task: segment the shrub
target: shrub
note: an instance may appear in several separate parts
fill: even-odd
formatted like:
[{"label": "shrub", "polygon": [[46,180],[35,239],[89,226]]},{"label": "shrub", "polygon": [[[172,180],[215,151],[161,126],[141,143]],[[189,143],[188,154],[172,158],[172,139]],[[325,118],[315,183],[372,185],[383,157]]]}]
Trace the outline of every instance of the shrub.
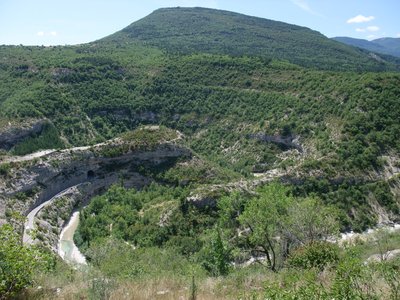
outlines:
[{"label": "shrub", "polygon": [[216,230],[211,233],[211,237],[209,241],[205,246],[200,253],[200,258],[202,266],[213,276],[223,276],[228,274],[230,270],[231,251],[226,244],[222,239],[221,234],[219,230]]},{"label": "shrub", "polygon": [[50,256],[41,252],[34,248],[26,247],[22,245],[19,236],[10,225],[7,224],[0,227],[0,299],[7,299],[15,296],[19,292],[33,283],[35,271],[47,269],[50,265]]},{"label": "shrub", "polygon": [[8,175],[11,168],[10,164],[6,163],[2,164],[0,164],[0,176],[6,176]]},{"label": "shrub", "polygon": [[302,269],[314,268],[323,269],[325,266],[335,264],[339,261],[339,253],[340,249],[337,245],[327,242],[313,242],[300,248],[299,248],[293,252],[288,261],[288,264],[293,267],[304,268]]}]

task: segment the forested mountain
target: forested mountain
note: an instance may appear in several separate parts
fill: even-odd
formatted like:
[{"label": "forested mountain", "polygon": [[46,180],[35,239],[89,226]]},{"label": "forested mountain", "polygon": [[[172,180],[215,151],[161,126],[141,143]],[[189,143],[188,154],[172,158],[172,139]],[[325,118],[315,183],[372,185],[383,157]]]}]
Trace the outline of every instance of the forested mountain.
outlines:
[{"label": "forested mountain", "polygon": [[[385,167],[383,156],[399,152],[400,146],[397,135],[400,129],[399,72],[362,73],[315,70],[316,65],[304,63],[304,57],[319,57],[305,51],[317,51],[312,47],[301,47],[301,41],[312,41],[332,54],[339,49],[347,49],[342,56],[363,69],[362,59],[377,62],[361,51],[338,44],[309,29],[222,11],[198,8],[190,9],[177,8],[159,10],[114,35],[99,41],[78,46],[36,47],[0,46],[0,115],[4,130],[27,120],[46,120],[50,122],[42,131],[9,147],[14,154],[23,154],[45,148],[80,146],[103,141],[144,124],[160,124],[182,131],[187,137],[188,146],[201,155],[223,167],[248,177],[253,171],[264,172],[280,166],[301,168],[297,176],[324,182],[329,186],[334,182],[344,183],[354,177],[363,178],[366,172],[376,172]],[[279,60],[280,56],[267,58],[271,45],[265,42],[265,35],[277,39],[293,61],[303,62],[307,67]],[[207,40],[220,35],[223,27],[229,33],[236,25],[250,32],[240,34],[242,40],[235,39],[229,34],[209,48],[195,48]],[[362,219],[364,227],[373,220],[371,212],[364,210],[362,216],[353,215],[358,227]],[[301,157],[282,158],[282,154],[291,149],[301,150]],[[189,51],[172,50],[178,43]],[[335,55],[328,55],[325,66],[337,64],[329,60]],[[178,31],[177,24],[189,21],[195,24],[181,24],[183,30]],[[360,179],[357,185],[364,186],[369,180]],[[345,56],[347,50],[360,56]],[[230,53],[233,48],[242,52]],[[345,206],[348,211],[352,208],[351,204]],[[222,44],[231,46],[219,49]],[[339,187],[334,183],[332,189]]]},{"label": "forested mountain", "polygon": [[349,45],[364,49],[378,53],[390,55],[397,57],[400,57],[400,38],[381,38],[370,41],[362,39],[358,39],[347,37],[334,37],[332,39],[343,43]]},{"label": "forested mountain", "polygon": [[[281,299],[281,286],[287,286],[288,297],[303,299],[376,299],[397,291],[398,262],[377,266],[364,263],[369,255],[400,243],[395,234],[343,248],[330,243],[340,230],[361,232],[371,227],[400,221],[400,83],[399,60],[342,44],[308,28],[224,11],[201,8],[170,8],[158,10],[113,35],[83,45],[46,47],[0,46],[0,206],[0,218],[16,226],[34,205],[44,200],[37,195],[55,195],[66,188],[61,184],[69,181],[84,187],[100,185],[98,193],[86,195],[73,206],[62,197],[46,208],[37,222],[40,242],[59,234],[72,210],[81,210],[80,224],[75,235],[75,241],[93,268],[89,273],[57,269],[54,263],[48,267],[66,286],[88,281],[88,297],[106,299],[109,290],[122,289],[124,294],[114,294],[115,299],[125,299],[127,289],[135,297],[152,286],[152,298],[160,296],[156,280],[167,280],[166,294],[175,299],[188,294],[187,283],[189,278],[192,300],[197,292],[196,279],[204,283],[202,292],[207,293],[207,277],[225,276],[212,290],[219,290],[222,299],[246,297]],[[22,247],[9,227],[1,227],[0,236],[9,248]],[[19,156],[46,149],[66,149],[26,158]],[[43,290],[35,289],[30,292],[53,295],[56,290],[49,282]],[[248,295],[246,278],[253,278],[256,283]],[[133,178],[137,178],[137,189],[124,186]],[[259,266],[241,268],[258,260]],[[34,172],[40,173],[41,179],[35,180]],[[109,182],[102,188],[99,182]]]},{"label": "forested mountain", "polygon": [[121,43],[126,40],[139,40],[144,42],[148,45],[159,47],[166,50],[170,53],[178,53],[182,54],[197,53],[227,54],[235,56],[245,55],[262,57],[268,59],[275,59],[286,60],[299,65],[321,69],[334,70],[387,70],[399,67],[382,60],[378,60],[367,53],[351,47],[346,47],[327,38],[320,33],[307,28],[276,21],[253,17],[231,12],[202,8],[168,8],[157,10],[143,19],[132,24],[121,31],[106,38],[106,40]]}]

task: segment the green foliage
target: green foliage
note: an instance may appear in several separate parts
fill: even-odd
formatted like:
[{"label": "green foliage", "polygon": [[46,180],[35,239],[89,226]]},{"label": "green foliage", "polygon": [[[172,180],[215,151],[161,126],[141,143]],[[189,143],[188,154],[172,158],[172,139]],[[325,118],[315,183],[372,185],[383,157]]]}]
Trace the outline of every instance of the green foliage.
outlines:
[{"label": "green foliage", "polygon": [[293,190],[294,194],[297,196],[315,195],[322,199],[324,203],[328,204],[340,210],[341,219],[340,222],[343,229],[347,230],[350,228],[357,232],[361,232],[375,225],[377,221],[373,214],[373,210],[368,204],[371,197],[375,200],[382,206],[395,213],[397,212],[399,208],[391,191],[388,183],[383,181],[379,181],[372,183],[350,178],[339,183],[331,182],[325,179],[309,177],[305,179],[302,185],[296,185]]},{"label": "green foliage", "polygon": [[[232,267],[232,261],[240,263],[251,257],[265,256],[269,267],[277,272],[289,256],[288,268],[270,276],[274,278],[266,283],[264,299],[340,299],[375,298],[370,289],[371,273],[380,278],[395,300],[398,295],[398,267],[395,263],[382,266],[380,273],[374,273],[355,255],[340,256],[336,246],[322,242],[337,233],[339,217],[343,229],[363,230],[377,222],[368,204],[377,202],[389,212],[398,213],[399,207],[388,183],[380,181],[370,182],[365,173],[380,172],[385,164],[381,156],[399,152],[400,78],[398,73],[369,73],[364,71],[396,70],[396,61],[379,62],[362,51],[338,44],[307,28],[215,10],[177,8],[159,10],[115,35],[91,44],[63,47],[34,47],[0,46],[0,127],[6,126],[10,121],[22,124],[25,118],[50,119],[49,123],[40,135],[30,137],[15,147],[12,153],[21,155],[42,149],[91,144],[120,136],[128,145],[103,147],[98,156],[116,157],[130,150],[151,149],[160,143],[178,139],[177,129],[185,135],[181,141],[192,150],[198,160],[174,162],[170,165],[138,167],[136,172],[172,186],[151,185],[140,191],[113,186],[103,195],[95,197],[83,211],[75,240],[95,268],[100,272],[98,281],[91,281],[90,294],[92,298],[108,297],[114,281],[108,279],[128,280],[178,275],[187,278],[195,275],[233,276],[239,271]],[[281,167],[304,175],[291,190],[275,182],[252,194],[223,192],[208,188],[207,184],[252,178],[252,172],[262,172]],[[10,258],[0,260],[7,270],[16,269],[16,278],[22,282],[10,288],[16,291],[32,283],[32,268],[39,257],[34,250],[21,246],[5,226],[1,233],[7,237],[1,248]],[[194,187],[219,199],[217,208],[196,208],[185,200]],[[0,164],[0,176],[7,177],[11,169],[10,164]],[[324,285],[319,273],[330,276],[330,285]],[[15,194],[20,201],[26,201],[30,194]],[[298,151],[302,156],[285,158]],[[292,266],[316,270],[296,270]],[[301,147],[293,142],[298,137]]]},{"label": "green foliage", "polygon": [[202,250],[199,254],[201,263],[206,270],[213,276],[224,276],[228,274],[231,268],[230,264],[231,258],[231,251],[228,246],[226,242],[224,242],[221,236],[221,232],[217,229],[214,229],[210,234],[209,240],[203,244],[205,244]]},{"label": "green foliage", "polygon": [[151,148],[163,142],[172,141],[178,137],[176,131],[167,128],[163,126],[159,127],[158,125],[153,127],[142,127],[137,129],[133,131],[127,132],[122,135],[122,139],[130,143],[133,148],[147,148],[145,149]]},{"label": "green foliage", "polygon": [[169,168],[162,173],[157,178],[169,183],[182,186],[191,185],[193,186],[201,184],[219,183],[228,182],[234,179],[241,178],[238,174],[228,169],[222,167],[215,163],[202,159],[193,158],[189,161],[179,162],[173,166]]},{"label": "green foliage", "polygon": [[[218,204],[219,214],[219,227],[224,228],[229,239],[235,249],[232,253],[239,252],[237,259],[240,259],[240,253],[248,252],[257,259],[261,256],[265,258],[268,267],[275,271],[282,267],[286,259],[297,249],[306,247],[311,244],[325,241],[337,235],[339,231],[338,209],[325,205],[319,200],[315,198],[295,198],[290,193],[290,189],[278,183],[271,183],[259,189],[257,196],[234,193],[221,199]],[[317,246],[311,250],[318,250]]]},{"label": "green foliage", "polygon": [[357,255],[350,250],[350,251],[340,262],[337,267],[335,277],[333,283],[331,292],[333,297],[340,299],[378,299],[372,294],[374,293],[371,287],[372,281],[371,275],[368,271],[368,269],[363,266],[363,264],[358,255]]},{"label": "green foliage", "polygon": [[139,192],[133,189],[128,190],[114,185],[106,194],[94,198],[89,205],[85,208],[80,216],[80,224],[75,238],[77,243],[84,248],[89,246],[94,242],[99,242],[111,236],[128,242],[141,247],[160,247],[166,244],[177,249],[181,254],[188,255],[198,251],[201,245],[198,234],[215,223],[215,217],[207,211],[201,212],[183,203],[188,194],[188,190],[184,188],[172,188],[153,184]]},{"label": "green foliage", "polygon": [[271,58],[289,61],[293,63],[323,69],[346,70],[351,69],[355,70],[366,69],[382,70],[389,64],[377,62],[362,51],[331,40],[319,33],[306,28],[265,19],[251,17],[231,12],[202,8],[167,8],[157,10],[145,18],[132,24],[116,34],[109,36],[104,40],[122,43],[132,39],[145,41],[150,44],[174,53],[223,53],[235,56],[247,55],[263,57],[267,64]]},{"label": "green foliage", "polygon": [[[223,168],[249,177],[253,171],[265,171],[275,167],[281,160],[276,156],[286,149],[280,145],[251,138],[256,132],[272,136],[289,133],[301,137],[301,141],[316,146],[323,159],[312,161],[307,159],[302,169],[311,172],[317,169],[330,177],[340,174],[362,174],[365,169],[382,168],[381,154],[400,149],[396,134],[399,130],[398,120],[399,110],[399,76],[395,73],[362,73],[317,71],[303,68],[279,61],[266,62],[260,57],[229,56],[224,50],[214,54],[166,55],[155,49],[132,42],[121,45],[105,42],[101,44],[47,48],[0,47],[0,54],[7,58],[5,68],[0,70],[2,84],[0,92],[0,119],[12,119],[16,121],[27,116],[48,117],[57,129],[57,134],[72,145],[85,145],[111,138],[147,124],[161,124],[184,132],[189,146],[203,158]],[[151,144],[151,139],[169,139],[169,133],[161,128],[160,132],[136,131],[137,138]],[[59,139],[54,136],[51,142],[27,147],[23,152],[32,151],[42,147],[59,148]],[[119,155],[121,149],[109,149],[108,156]],[[15,65],[29,65],[28,69],[20,67],[15,74]],[[104,78],[103,71],[116,73]]]},{"label": "green foliage", "polygon": [[218,202],[219,215],[220,227],[224,226],[230,228],[235,228],[239,226],[239,222],[238,218],[243,211],[245,207],[247,201],[246,197],[245,197],[238,192],[234,192],[229,195],[221,198]]},{"label": "green foliage", "polygon": [[132,227],[139,218],[138,212],[142,207],[142,200],[134,189],[130,190],[127,190],[119,186],[112,186],[104,195],[93,198],[90,204],[85,208],[80,216],[80,225],[79,230],[77,233],[77,242],[85,242],[87,246],[93,241],[110,236],[115,236],[119,238],[123,238],[128,239],[129,235],[128,228]]},{"label": "green foliage", "polygon": [[327,242],[317,242],[312,242],[304,246],[298,248],[291,254],[289,258],[288,263],[291,267],[304,268],[302,269],[316,268],[322,270],[327,266],[331,266],[339,262],[339,247],[335,244]]},{"label": "green foliage", "polygon": [[192,281],[190,289],[190,298],[188,299],[192,300],[196,300],[197,298],[197,288],[195,280],[195,276],[193,274],[192,276]]},{"label": "green foliage", "polygon": [[64,144],[60,138],[57,129],[51,124],[46,124],[42,131],[39,135],[30,137],[18,144],[11,150],[14,155],[23,155],[31,153],[39,150],[48,149],[57,149],[64,148]]},{"label": "green foliage", "polygon": [[388,299],[392,300],[399,299],[400,297],[400,281],[398,280],[400,275],[400,259],[398,258],[393,261],[383,261],[380,265],[379,263],[378,268],[379,272],[385,281],[389,288],[389,295]]},{"label": "green foliage", "polygon": [[294,199],[288,194],[288,189],[283,186],[276,183],[272,183],[274,184],[268,185],[261,190],[259,197],[253,199],[247,203],[244,212],[239,216],[239,220],[242,225],[250,230],[248,237],[249,243],[254,249],[261,248],[263,252],[266,256],[269,268],[275,271],[277,268],[277,264],[281,254],[278,249],[281,243],[274,238],[279,235],[281,227],[281,220],[287,213],[287,211]]},{"label": "green foliage", "polygon": [[[266,284],[264,297],[271,299],[341,299],[386,299],[387,294],[381,290],[382,286],[374,286],[380,281],[378,273],[374,271],[375,266],[370,267],[363,264],[358,255],[351,251],[340,258],[336,267],[332,269],[324,269],[324,273],[329,277],[329,282],[320,277],[321,273],[321,269],[297,270],[289,269],[281,273],[281,276]],[[373,278],[373,274],[378,277]],[[285,287],[283,290],[282,285]]]},{"label": "green foliage", "polygon": [[286,229],[287,234],[287,238],[294,246],[303,245],[320,241],[324,241],[339,236],[339,213],[336,207],[324,205],[318,198],[308,198],[302,199],[300,198],[288,208],[288,211],[286,219],[283,223]]},{"label": "green foliage", "polygon": [[[279,300],[313,300],[330,299],[328,291],[325,290],[318,281],[318,276],[315,270],[301,270],[301,273],[296,271],[290,270],[288,272],[283,274],[282,282],[266,282],[264,286],[264,292],[263,297],[264,299]],[[285,286],[282,289],[282,283]]]},{"label": "green foliage", "polygon": [[16,296],[20,291],[33,284],[35,272],[49,268],[51,260],[50,256],[36,249],[27,247],[22,245],[19,236],[10,225],[7,224],[0,227],[0,299],[7,299]]},{"label": "green foliage", "polygon": [[162,249],[154,247],[139,248],[135,249],[132,245],[116,239],[111,238],[100,244],[94,244],[89,248],[88,253],[91,263],[105,275],[112,278],[127,279],[141,279],[165,276],[176,276],[187,277],[191,276],[194,272],[200,274],[204,274],[199,267],[194,264],[189,260],[175,251],[171,248]]},{"label": "green foliage", "polygon": [[115,283],[111,280],[108,278],[99,277],[92,279],[90,283],[89,294],[89,299],[95,300],[99,299],[101,300],[105,300],[110,299],[111,294],[113,290]]},{"label": "green foliage", "polygon": [[9,173],[9,172],[11,169],[11,165],[8,163],[3,163],[1,164],[0,165],[0,176],[6,177]]}]

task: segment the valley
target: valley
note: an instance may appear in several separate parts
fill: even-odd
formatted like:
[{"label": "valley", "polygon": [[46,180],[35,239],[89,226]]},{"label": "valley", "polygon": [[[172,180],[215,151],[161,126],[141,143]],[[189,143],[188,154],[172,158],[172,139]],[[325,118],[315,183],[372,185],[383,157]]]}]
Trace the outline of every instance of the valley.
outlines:
[{"label": "valley", "polygon": [[0,252],[8,269],[0,286],[0,299],[11,299],[17,295],[22,299],[331,299],[398,299],[400,198],[400,61],[396,57],[343,44],[309,28],[216,9],[178,7],[161,9],[113,34],[92,42],[71,46],[0,46]]}]

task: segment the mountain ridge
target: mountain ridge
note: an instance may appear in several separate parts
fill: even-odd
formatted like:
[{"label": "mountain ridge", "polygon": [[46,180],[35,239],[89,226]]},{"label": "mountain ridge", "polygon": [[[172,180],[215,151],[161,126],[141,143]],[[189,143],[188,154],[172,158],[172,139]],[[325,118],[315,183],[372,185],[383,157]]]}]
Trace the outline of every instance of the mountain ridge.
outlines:
[{"label": "mountain ridge", "polygon": [[400,38],[392,38],[388,37],[380,38],[369,41],[365,39],[360,39],[348,37],[333,37],[332,39],[343,43],[348,45],[357,47],[362,48],[366,50],[371,51],[382,54],[394,56],[400,58]]},{"label": "mountain ridge", "polygon": [[259,56],[270,59],[286,60],[298,65],[320,69],[335,70],[375,71],[384,70],[394,70],[398,68],[384,58],[378,59],[359,49],[343,45],[326,37],[322,34],[309,28],[277,21],[226,11],[199,7],[193,8],[164,8],[156,10],[146,17],[133,23],[121,30],[97,42],[109,41],[119,43],[123,43],[129,40],[137,40],[151,46],[158,47],[170,53],[186,54],[195,53],[226,54],[236,56],[248,55],[253,56]]}]

